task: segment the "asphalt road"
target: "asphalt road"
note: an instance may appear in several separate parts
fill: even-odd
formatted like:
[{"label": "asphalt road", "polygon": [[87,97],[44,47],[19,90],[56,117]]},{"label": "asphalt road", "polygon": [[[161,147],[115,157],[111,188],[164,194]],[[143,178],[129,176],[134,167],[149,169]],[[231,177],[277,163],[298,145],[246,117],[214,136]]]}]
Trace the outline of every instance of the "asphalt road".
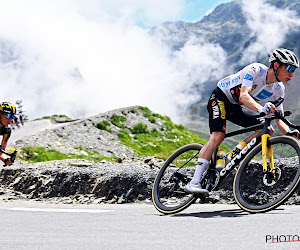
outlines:
[{"label": "asphalt road", "polygon": [[[1,231],[0,244],[0,249],[295,249],[300,248],[300,241],[296,241],[300,235],[300,220],[299,216],[300,206],[282,206],[278,209],[264,214],[250,214],[241,210],[235,205],[229,205],[195,204],[181,213],[166,216],[159,214],[151,204],[95,205],[62,205],[45,203],[34,201],[0,201],[0,227]],[[294,242],[283,242],[289,240]]]},{"label": "asphalt road", "polygon": [[59,126],[61,126],[64,124],[55,124],[50,121],[51,120],[45,119],[43,120],[29,121],[24,123],[24,126],[20,125],[20,128],[14,127],[16,128],[12,130],[12,133],[10,138],[8,142],[8,148],[12,144],[18,140],[24,138],[22,137],[33,135],[45,129],[48,129]]}]

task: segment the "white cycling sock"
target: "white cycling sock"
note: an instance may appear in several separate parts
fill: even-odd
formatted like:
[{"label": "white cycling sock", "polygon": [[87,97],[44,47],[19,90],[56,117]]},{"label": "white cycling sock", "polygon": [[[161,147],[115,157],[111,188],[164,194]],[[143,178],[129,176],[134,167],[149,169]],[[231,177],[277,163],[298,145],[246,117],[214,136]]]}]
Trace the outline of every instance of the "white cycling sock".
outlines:
[{"label": "white cycling sock", "polygon": [[209,161],[205,160],[207,159],[199,158],[197,163],[195,172],[193,177],[191,183],[196,183],[200,181],[203,174],[206,169],[207,169],[209,165]]}]

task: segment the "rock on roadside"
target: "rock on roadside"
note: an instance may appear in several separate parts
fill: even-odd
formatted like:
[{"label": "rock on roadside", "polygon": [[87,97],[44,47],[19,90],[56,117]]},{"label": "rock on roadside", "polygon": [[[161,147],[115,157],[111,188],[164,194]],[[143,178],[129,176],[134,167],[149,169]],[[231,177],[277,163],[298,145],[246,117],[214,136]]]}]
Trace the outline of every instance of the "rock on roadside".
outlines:
[{"label": "rock on roadside", "polygon": [[22,198],[67,203],[99,203],[103,202],[116,203],[120,203],[131,202],[141,200],[146,201],[150,199],[152,186],[155,176],[163,161],[152,157],[143,157],[133,163],[114,164],[104,161],[96,164],[85,160],[65,160],[37,163],[32,164],[16,163],[14,166],[2,168],[0,182],[2,199],[7,200],[18,199]]}]

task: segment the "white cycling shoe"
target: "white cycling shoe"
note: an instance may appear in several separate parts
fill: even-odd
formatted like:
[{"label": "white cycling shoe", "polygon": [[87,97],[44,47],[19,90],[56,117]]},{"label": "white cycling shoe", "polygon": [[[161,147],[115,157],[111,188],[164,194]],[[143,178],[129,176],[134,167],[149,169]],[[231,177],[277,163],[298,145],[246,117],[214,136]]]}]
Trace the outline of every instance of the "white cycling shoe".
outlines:
[{"label": "white cycling shoe", "polygon": [[208,196],[209,192],[207,189],[203,188],[202,187],[200,183],[201,182],[193,183],[189,182],[184,188],[185,193],[186,192],[193,193],[197,193],[202,194],[206,196]]}]

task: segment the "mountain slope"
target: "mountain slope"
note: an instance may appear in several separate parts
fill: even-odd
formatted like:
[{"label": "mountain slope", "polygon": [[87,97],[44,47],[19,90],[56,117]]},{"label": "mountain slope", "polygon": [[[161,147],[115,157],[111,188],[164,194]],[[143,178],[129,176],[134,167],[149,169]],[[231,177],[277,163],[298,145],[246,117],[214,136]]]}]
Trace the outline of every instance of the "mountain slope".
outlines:
[{"label": "mountain slope", "polygon": [[[181,125],[176,125],[168,118],[152,112],[147,108],[138,106],[134,106],[115,110],[66,124],[53,128],[44,130],[34,135],[28,136],[19,140],[14,143],[20,153],[21,159],[30,161],[51,160],[80,157],[97,161],[101,160],[101,156],[116,162],[122,159],[128,159],[139,156],[154,156],[165,159],[174,151],[185,144],[198,142],[205,143],[205,140],[198,135],[191,132]],[[56,151],[56,156],[50,156],[50,154],[54,154],[53,150]]]},{"label": "mountain slope", "polygon": [[[286,34],[282,42],[277,46],[290,49],[299,55],[300,49],[300,27],[299,23],[300,17],[300,2],[288,0],[265,1],[260,4],[266,3],[269,4],[269,11],[264,9],[260,12],[259,20],[251,20],[243,7],[243,0],[236,0],[229,3],[219,5],[212,13],[196,23],[174,22],[168,22],[153,28],[149,33],[158,38],[159,38],[175,52],[183,49],[187,45],[189,40],[193,38],[193,44],[201,46],[206,43],[214,44],[223,48],[227,56],[225,63],[220,64],[217,60],[215,64],[224,71],[224,75],[217,79],[212,76],[207,81],[194,83],[200,87],[196,88],[199,93],[199,100],[191,106],[187,116],[193,120],[197,120],[202,118],[207,119],[206,103],[211,92],[216,86],[217,81],[222,78],[239,70],[246,65],[255,61],[268,65],[267,51],[263,52],[265,48],[262,43],[261,49],[258,41],[263,37],[265,32],[265,37],[271,34],[279,41],[281,41],[280,35],[281,31],[276,29],[276,17],[284,12],[292,10],[297,14],[293,19],[286,19],[287,22],[294,23]],[[293,111],[292,120],[300,123],[300,117],[298,109],[300,101],[297,97],[298,89],[298,83],[300,79],[300,69],[294,75],[293,80],[286,85],[286,99],[284,104],[285,108]],[[259,29],[254,32],[251,26],[256,21],[262,23],[256,24],[262,27],[266,24],[266,30],[262,29],[260,34]],[[267,19],[274,15],[274,31],[271,25],[263,22],[271,22]],[[250,2],[246,5],[251,9],[253,2]],[[250,48],[253,49],[253,54],[246,50]],[[200,69],[204,65],[199,65]],[[246,55],[249,55],[249,59]]]}]

